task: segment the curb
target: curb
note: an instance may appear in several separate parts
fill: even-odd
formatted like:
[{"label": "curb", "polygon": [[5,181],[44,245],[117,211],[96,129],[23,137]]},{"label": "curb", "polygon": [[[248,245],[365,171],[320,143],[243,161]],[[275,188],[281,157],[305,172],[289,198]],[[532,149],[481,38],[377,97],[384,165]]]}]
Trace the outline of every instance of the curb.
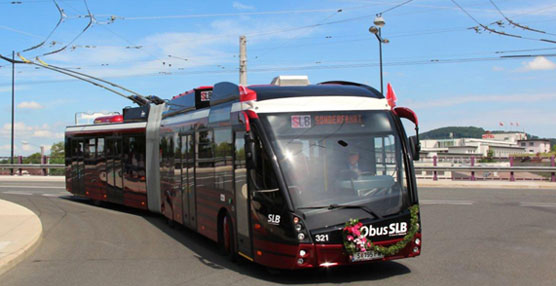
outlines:
[{"label": "curb", "polygon": [[37,215],[28,209],[17,204],[0,199],[0,245],[0,273],[0,277],[11,269],[33,252],[39,244],[42,236],[42,225],[40,220]]}]

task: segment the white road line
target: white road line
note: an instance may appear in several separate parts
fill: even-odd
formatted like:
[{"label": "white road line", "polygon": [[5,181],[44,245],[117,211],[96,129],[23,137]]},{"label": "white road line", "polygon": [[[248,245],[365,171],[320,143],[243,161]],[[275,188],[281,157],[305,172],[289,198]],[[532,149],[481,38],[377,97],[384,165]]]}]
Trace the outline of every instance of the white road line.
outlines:
[{"label": "white road line", "polygon": [[524,207],[541,207],[556,208],[556,203],[552,203],[534,202],[520,202],[520,205]]},{"label": "white road line", "polygon": [[70,194],[68,193],[56,193],[52,194],[42,194],[42,196],[49,197],[57,197],[66,196]]},{"label": "white road line", "polygon": [[419,203],[425,205],[472,205],[476,202],[473,201],[461,200],[420,200]]},{"label": "white road line", "polygon": [[20,188],[37,189],[65,189],[65,187],[46,186],[30,186],[12,185],[0,185],[0,188]]},{"label": "white road line", "polygon": [[35,193],[29,192],[13,191],[6,191],[1,193],[6,194],[24,195],[32,195]]}]

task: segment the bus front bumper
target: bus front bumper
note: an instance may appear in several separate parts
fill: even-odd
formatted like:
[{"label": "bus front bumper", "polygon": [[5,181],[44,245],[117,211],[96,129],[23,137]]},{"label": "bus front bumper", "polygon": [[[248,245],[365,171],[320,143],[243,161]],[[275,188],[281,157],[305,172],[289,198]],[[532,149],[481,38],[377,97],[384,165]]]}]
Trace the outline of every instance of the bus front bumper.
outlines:
[{"label": "bus front bumper", "polygon": [[[413,239],[400,251],[397,254],[389,256],[373,256],[362,258],[364,259],[354,261],[353,256],[348,255],[345,251],[343,244],[300,244],[296,247],[291,245],[285,246],[274,244],[272,252],[262,251],[255,259],[255,261],[269,267],[284,269],[328,268],[337,266],[361,264],[370,262],[385,261],[419,256],[421,252],[421,233],[417,233]],[[402,239],[384,241],[375,243],[378,245],[388,246],[396,243]],[[285,252],[280,254],[278,252]]]}]

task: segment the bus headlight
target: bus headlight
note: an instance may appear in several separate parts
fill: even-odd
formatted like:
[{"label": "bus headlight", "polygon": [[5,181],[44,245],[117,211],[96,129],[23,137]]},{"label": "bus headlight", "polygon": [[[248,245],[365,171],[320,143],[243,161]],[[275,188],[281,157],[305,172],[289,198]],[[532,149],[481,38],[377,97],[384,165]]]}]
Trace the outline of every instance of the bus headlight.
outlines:
[{"label": "bus headlight", "polygon": [[305,239],[305,234],[303,233],[298,233],[297,237],[299,238],[297,239],[301,241]]},{"label": "bus headlight", "polygon": [[298,233],[299,232],[302,230],[302,225],[298,223],[296,224],[295,225],[295,229]]}]

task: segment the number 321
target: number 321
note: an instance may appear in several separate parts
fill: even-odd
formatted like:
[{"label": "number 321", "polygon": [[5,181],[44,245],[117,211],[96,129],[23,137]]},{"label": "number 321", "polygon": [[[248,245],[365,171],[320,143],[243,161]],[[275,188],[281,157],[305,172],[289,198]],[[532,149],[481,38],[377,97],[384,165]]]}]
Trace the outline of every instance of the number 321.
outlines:
[{"label": "number 321", "polygon": [[315,241],[318,242],[328,242],[329,240],[329,235],[327,234],[319,234],[315,235]]}]

